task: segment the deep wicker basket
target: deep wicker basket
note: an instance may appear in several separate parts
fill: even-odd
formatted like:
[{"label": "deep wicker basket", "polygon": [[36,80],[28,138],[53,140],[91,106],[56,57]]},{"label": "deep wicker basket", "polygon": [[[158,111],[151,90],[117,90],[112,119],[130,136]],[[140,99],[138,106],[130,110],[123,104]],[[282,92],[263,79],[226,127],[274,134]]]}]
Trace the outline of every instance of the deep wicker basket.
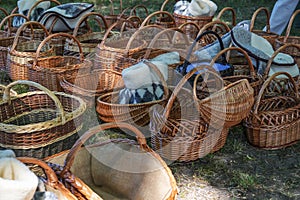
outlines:
[{"label": "deep wicker basket", "polygon": [[[82,126],[82,115],[86,109],[86,105],[83,100],[75,96],[63,93],[49,91],[48,89],[32,81],[19,80],[11,83],[5,89],[2,102],[0,104],[0,116],[1,120],[0,127],[1,138],[0,139],[0,147],[14,150],[17,156],[24,156],[33,157],[41,159],[51,155],[56,154],[66,149],[70,149],[78,137],[77,132],[81,130]],[[23,93],[11,98],[10,93],[10,89],[17,84],[25,84],[34,87],[42,91],[38,91]]]},{"label": "deep wicker basket", "polygon": [[[300,140],[300,118],[299,120],[300,112],[300,106],[299,95],[296,83],[288,73],[284,72],[277,72],[268,78],[264,83],[258,95],[255,103],[253,109],[245,120],[245,125],[247,128],[247,136],[250,143],[257,147],[269,150],[283,148],[293,144]],[[289,81],[284,84],[275,77],[280,76],[287,76]]]},{"label": "deep wicker basket", "polygon": [[[81,46],[79,41],[73,36],[69,34],[65,33],[56,33],[50,35],[42,41],[38,47],[34,60],[30,61],[27,66],[29,70],[29,79],[42,85],[46,87],[50,90],[57,91],[63,91],[63,90],[60,84],[60,77],[66,77],[70,78],[75,79],[77,75],[89,73],[92,68],[92,61],[84,58]],[[71,56],[55,56],[43,57],[45,58],[40,57],[40,52],[43,47],[48,42],[53,38],[57,38],[58,37],[64,37],[72,40],[78,45],[79,51],[79,57]]]}]

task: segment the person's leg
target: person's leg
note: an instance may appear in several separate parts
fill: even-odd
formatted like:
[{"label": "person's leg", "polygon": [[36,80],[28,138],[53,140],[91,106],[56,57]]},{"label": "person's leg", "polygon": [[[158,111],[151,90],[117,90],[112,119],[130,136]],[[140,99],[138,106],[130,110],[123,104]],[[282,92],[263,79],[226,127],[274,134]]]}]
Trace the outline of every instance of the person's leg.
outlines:
[{"label": "person's leg", "polygon": [[294,11],[299,1],[300,0],[277,0],[272,10],[270,18],[270,31],[279,34],[280,36],[285,29],[288,23],[290,18]]}]

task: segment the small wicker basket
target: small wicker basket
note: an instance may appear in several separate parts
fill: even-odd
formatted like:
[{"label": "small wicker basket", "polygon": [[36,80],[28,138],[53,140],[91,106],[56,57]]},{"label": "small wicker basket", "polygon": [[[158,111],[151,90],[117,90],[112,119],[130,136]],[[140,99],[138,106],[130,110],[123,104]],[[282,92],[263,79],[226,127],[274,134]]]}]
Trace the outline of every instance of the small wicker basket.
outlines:
[{"label": "small wicker basket", "polygon": [[[300,118],[299,120],[300,112],[299,95],[296,83],[288,73],[284,72],[277,72],[268,78],[263,84],[255,102],[253,109],[245,120],[244,124],[247,128],[247,136],[250,143],[257,147],[269,150],[283,148],[293,144],[300,140]],[[283,75],[287,77],[289,81],[284,84],[275,77]]]}]

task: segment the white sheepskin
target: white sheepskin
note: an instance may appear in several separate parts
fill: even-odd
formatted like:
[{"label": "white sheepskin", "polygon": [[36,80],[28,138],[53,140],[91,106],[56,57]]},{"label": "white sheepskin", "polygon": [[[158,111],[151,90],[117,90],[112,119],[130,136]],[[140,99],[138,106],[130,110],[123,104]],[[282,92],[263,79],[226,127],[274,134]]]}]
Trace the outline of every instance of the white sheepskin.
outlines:
[{"label": "white sheepskin", "polygon": [[15,153],[13,153],[15,152],[9,149],[7,150],[1,150],[0,153],[0,159],[6,157],[16,157]]},{"label": "white sheepskin", "polygon": [[1,200],[31,200],[33,197],[37,187],[38,183],[38,177],[32,172],[31,172],[27,166],[15,158],[4,157],[0,159],[0,197]]}]

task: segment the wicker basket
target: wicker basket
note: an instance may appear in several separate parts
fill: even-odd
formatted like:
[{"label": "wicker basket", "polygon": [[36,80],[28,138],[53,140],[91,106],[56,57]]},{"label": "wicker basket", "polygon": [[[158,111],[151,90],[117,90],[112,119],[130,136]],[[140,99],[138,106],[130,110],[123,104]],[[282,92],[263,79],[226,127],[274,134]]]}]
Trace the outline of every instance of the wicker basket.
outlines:
[{"label": "wicker basket", "polygon": [[[254,33],[265,38],[267,40],[268,40],[273,47],[274,49],[275,45],[275,41],[279,36],[279,35],[270,31],[270,14],[267,8],[263,7],[260,7],[254,12],[251,19],[250,28],[249,30]],[[260,12],[264,12],[266,15],[266,31],[259,30],[255,30],[254,27],[254,25],[258,15]]]},{"label": "wicker basket", "polygon": [[61,77],[60,82],[61,86],[65,92],[71,94],[81,97],[87,103],[87,107],[91,108],[95,106],[95,102],[98,97],[112,91],[114,89],[120,88],[124,85],[121,73],[110,70],[105,70],[97,69],[99,70],[94,70],[89,73],[84,74],[76,76],[76,78],[70,77]]},{"label": "wicker basket", "polygon": [[178,85],[175,87],[169,87],[173,92],[167,104],[164,108],[157,106],[152,109],[150,122],[151,140],[152,148],[164,158],[171,160],[175,160],[185,162],[192,161],[201,158],[222,148],[225,144],[228,133],[228,129],[226,128],[215,129],[208,124],[204,122],[196,108],[197,106],[193,98],[192,90]]},{"label": "wicker basket", "polygon": [[[0,69],[7,71],[7,63],[8,47],[12,45],[15,38],[15,32],[13,32],[13,28],[11,26],[10,22],[12,18],[17,16],[19,17],[23,17],[26,21],[30,21],[23,15],[19,14],[13,14],[6,17],[1,21],[0,28],[1,29],[0,33]],[[18,38],[20,39],[24,42],[26,39],[23,37]],[[4,26],[7,22],[7,27],[5,30],[5,26]],[[2,29],[3,27],[4,29],[3,31]]]},{"label": "wicker basket", "polygon": [[[50,35],[41,42],[36,52],[36,56],[34,60],[30,61],[27,67],[29,68],[29,79],[38,83],[46,87],[50,90],[57,91],[63,91],[60,85],[59,80],[60,77],[66,77],[70,78],[75,79],[77,75],[89,73],[92,68],[92,61],[85,59],[84,58],[81,46],[79,41],[73,36],[67,33],[56,33]],[[40,57],[40,52],[43,47],[48,42],[53,38],[57,38],[58,37],[63,37],[68,38],[72,40],[77,44],[79,49],[80,55],[79,57],[69,56],[51,56],[43,58]]]},{"label": "wicker basket", "polygon": [[[77,199],[91,199],[95,192],[104,199],[150,199],[175,200],[178,192],[175,179],[171,171],[167,165],[158,154],[153,151],[147,144],[145,137],[139,130],[130,124],[122,123],[106,123],[92,128],[84,133],[69,152],[65,152],[47,160],[65,186],[76,195]],[[88,140],[97,134],[103,134],[103,131],[112,128],[119,128],[136,136],[138,144],[135,141],[127,139],[112,139],[83,146]]]},{"label": "wicker basket", "polygon": [[[250,143],[257,147],[271,150],[274,149],[284,148],[293,144],[300,140],[300,118],[299,120],[300,112],[299,95],[297,87],[292,77],[287,72],[277,72],[268,78],[264,83],[258,95],[252,111],[245,121],[245,125],[247,128],[247,136]],[[289,82],[285,84],[276,80],[279,75],[284,75],[288,77]]]},{"label": "wicker basket", "polygon": [[[284,45],[285,44],[295,44],[300,45],[300,36],[291,36],[290,34],[294,23],[297,15],[299,15],[300,11],[300,9],[299,9],[295,11],[291,17],[285,33],[285,36],[281,36],[276,39],[275,42],[275,49],[277,49]],[[286,53],[292,56],[296,59],[298,65],[300,68],[300,52],[298,49],[292,48],[290,49],[286,49],[282,52],[285,53]]]},{"label": "wicker basket", "polygon": [[164,88],[164,93],[163,98],[159,100],[142,103],[134,104],[118,104],[119,98],[119,90],[115,91],[109,92],[101,96],[97,99],[97,103],[96,110],[100,119],[105,122],[125,122],[143,127],[149,124],[150,118],[149,112],[151,107],[158,104],[161,105],[165,105],[168,99],[169,95],[167,84],[164,79],[161,73],[153,63],[145,62],[158,76],[160,79]]},{"label": "wicker basket", "polygon": [[[25,28],[23,32],[23,34],[24,36],[29,38],[33,35],[33,39],[35,40],[39,40],[41,41],[49,35],[47,34],[46,34],[43,28],[42,28],[38,25],[33,25],[33,34],[31,29],[32,28]],[[55,0],[37,0],[29,10],[27,14],[27,18],[31,21],[35,21],[31,19],[31,14],[38,5],[43,2],[52,2],[56,4],[56,5],[60,5],[61,3],[59,1]]]},{"label": "wicker basket", "polygon": [[[1,135],[0,142],[0,147],[14,150],[17,156],[24,156],[33,157],[41,159],[60,152],[64,150],[70,149],[78,137],[77,132],[81,130],[82,126],[82,115],[86,109],[86,105],[82,99],[68,94],[50,91],[44,87],[32,81],[20,80],[12,83],[7,86],[4,91],[3,100],[0,104],[1,117],[0,130]],[[17,84],[25,84],[37,88],[42,91],[37,91],[20,94],[13,98],[10,97],[10,89]]]},{"label": "wicker basket", "polygon": [[215,19],[216,20],[223,21],[223,19],[222,19],[226,12],[230,12],[231,14],[232,19],[230,24],[230,28],[234,27],[236,24],[236,12],[234,8],[230,7],[224,7],[217,15]]},{"label": "wicker basket", "polygon": [[[25,23],[19,28],[17,32],[13,43],[9,50],[8,57],[8,63],[7,65],[8,69],[7,69],[12,80],[29,80],[29,76],[28,65],[29,61],[33,60],[36,56],[36,51],[41,41],[33,40],[21,43],[20,39],[20,35],[21,35],[23,30],[29,25],[40,25],[47,34],[48,34],[48,32],[44,26],[37,22],[31,21]],[[52,47],[51,48],[48,44],[43,47],[39,56],[41,57],[45,57],[53,55],[55,53]]]},{"label": "wicker basket", "polygon": [[[73,32],[73,36],[77,38],[77,40],[80,41],[80,44],[85,57],[89,54],[93,54],[95,51],[97,45],[101,43],[105,33],[108,28],[106,21],[103,15],[100,14],[95,12],[90,12],[81,17],[79,21],[77,23]],[[73,41],[67,40],[65,45],[64,54],[65,55],[79,56],[79,49],[77,44]],[[93,31],[92,29],[87,32],[87,33],[79,35],[78,34],[79,29],[84,22],[87,23],[89,19],[92,19],[97,22],[97,27],[99,31]],[[89,57],[94,57],[91,55],[89,55]]]},{"label": "wicker basket", "polygon": [[59,199],[77,200],[77,198],[73,195],[71,191],[69,190],[59,181],[57,176],[51,167],[49,166],[43,161],[42,160],[30,157],[17,157],[17,159],[28,166],[30,170],[36,174],[41,181],[45,187],[45,191],[39,191],[38,189],[38,192],[43,192],[48,191],[54,194]]},{"label": "wicker basket", "polygon": [[154,24],[164,27],[164,28],[168,28],[177,27],[176,24],[175,20],[171,13],[167,12],[168,11],[164,11],[160,10],[162,11],[157,11],[150,14],[144,19],[141,25],[141,27],[149,25]]},{"label": "wicker basket", "polygon": [[[95,56],[94,69],[107,69],[115,71],[120,72],[124,69],[136,63],[137,59],[133,57],[133,55],[145,49],[147,45],[146,41],[140,38],[135,38],[139,35],[140,31],[137,31],[129,37],[121,37],[123,36],[108,38],[108,37],[112,29],[119,24],[123,23],[128,20],[122,20],[124,21],[119,21],[112,25],[106,32],[101,43],[97,45],[96,50]],[[131,21],[127,21],[131,23]]]}]

